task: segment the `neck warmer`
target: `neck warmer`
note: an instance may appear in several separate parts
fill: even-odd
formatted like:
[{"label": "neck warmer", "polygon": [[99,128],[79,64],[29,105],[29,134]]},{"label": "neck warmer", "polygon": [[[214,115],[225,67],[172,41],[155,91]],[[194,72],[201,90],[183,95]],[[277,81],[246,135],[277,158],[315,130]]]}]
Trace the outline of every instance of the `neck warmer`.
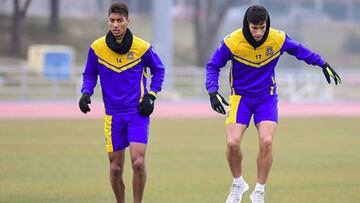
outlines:
[{"label": "neck warmer", "polygon": [[132,43],[133,39],[133,35],[130,30],[130,29],[127,28],[124,38],[123,38],[121,43],[117,43],[116,40],[115,36],[113,35],[111,31],[108,32],[106,36],[106,43],[109,48],[113,51],[119,54],[125,54],[130,50]]},{"label": "neck warmer", "polygon": [[266,25],[266,29],[263,37],[260,41],[256,41],[253,37],[251,33],[249,28],[249,24],[247,18],[247,13],[249,9],[245,12],[245,13],[243,21],[243,27],[242,31],[244,36],[249,44],[256,48],[260,46],[264,43],[268,36],[270,27],[270,17],[268,13],[268,16]]}]

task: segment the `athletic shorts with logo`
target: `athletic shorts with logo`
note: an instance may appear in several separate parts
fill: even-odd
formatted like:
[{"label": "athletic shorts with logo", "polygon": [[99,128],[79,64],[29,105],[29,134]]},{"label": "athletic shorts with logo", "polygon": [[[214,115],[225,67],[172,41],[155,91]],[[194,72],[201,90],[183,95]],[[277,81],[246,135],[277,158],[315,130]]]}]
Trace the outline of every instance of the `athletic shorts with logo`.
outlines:
[{"label": "athletic shorts with logo", "polygon": [[262,121],[271,121],[278,122],[278,108],[277,104],[278,102],[277,95],[275,94],[262,98],[252,98],[246,97],[239,95],[230,95],[229,102],[230,100],[230,108],[227,115],[226,124],[235,123],[243,124],[249,126],[252,115],[254,120],[255,125]]},{"label": "athletic shorts with logo", "polygon": [[125,149],[131,142],[147,144],[148,143],[149,129],[150,117],[146,117],[142,116],[137,112],[133,113],[109,115],[105,115],[104,129],[105,133],[106,149],[107,152],[113,152]]}]

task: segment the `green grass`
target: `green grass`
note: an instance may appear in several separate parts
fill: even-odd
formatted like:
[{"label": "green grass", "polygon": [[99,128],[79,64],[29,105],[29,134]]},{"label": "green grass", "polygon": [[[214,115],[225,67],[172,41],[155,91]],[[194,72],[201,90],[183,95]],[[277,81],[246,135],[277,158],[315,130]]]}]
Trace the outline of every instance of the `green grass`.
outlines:
[{"label": "green grass", "polygon": [[[101,120],[58,120],[16,121],[0,120],[0,202],[7,203],[78,202],[115,202],[108,179],[108,162],[105,151]],[[358,202],[360,198],[360,153],[359,118],[334,118],[288,119],[283,118],[280,123],[274,142],[275,160],[267,186],[266,202],[287,203],[302,203],[306,202],[317,203],[345,203]],[[148,180],[145,193],[145,203],[209,203],[224,202],[232,179],[225,158],[225,141],[223,120],[219,119],[156,119],[152,121],[150,140],[147,156]],[[242,144],[244,155],[244,176],[252,188],[256,181],[256,155],[258,148],[256,131],[252,125],[248,130]],[[131,202],[131,169],[128,156],[126,162],[125,180],[127,185],[127,202]],[[248,202],[249,193],[245,193],[244,202]]]}]

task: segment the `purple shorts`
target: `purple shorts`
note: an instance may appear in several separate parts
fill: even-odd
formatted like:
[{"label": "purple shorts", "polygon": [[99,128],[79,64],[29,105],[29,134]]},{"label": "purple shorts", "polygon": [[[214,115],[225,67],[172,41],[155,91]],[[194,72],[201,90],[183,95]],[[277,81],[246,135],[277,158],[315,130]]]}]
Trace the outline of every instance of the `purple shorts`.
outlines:
[{"label": "purple shorts", "polygon": [[140,115],[136,112],[137,113],[123,114],[109,115],[105,115],[104,129],[105,133],[106,149],[107,152],[112,152],[122,150],[129,146],[129,142],[134,142],[147,144],[148,142],[149,129],[150,117],[144,117]]},{"label": "purple shorts", "polygon": [[271,121],[278,122],[278,109],[277,104],[278,102],[277,95],[270,95],[264,98],[253,98],[243,97],[239,95],[230,95],[230,109],[226,120],[226,124],[234,123],[238,123],[243,124],[249,126],[250,120],[253,114],[254,120],[255,125],[262,121]]}]

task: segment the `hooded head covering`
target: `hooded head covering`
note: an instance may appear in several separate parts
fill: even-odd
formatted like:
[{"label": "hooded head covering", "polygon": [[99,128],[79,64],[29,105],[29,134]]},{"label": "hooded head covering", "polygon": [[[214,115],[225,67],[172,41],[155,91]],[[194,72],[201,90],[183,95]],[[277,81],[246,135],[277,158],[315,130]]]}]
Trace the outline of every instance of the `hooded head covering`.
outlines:
[{"label": "hooded head covering", "polygon": [[243,20],[243,26],[242,31],[244,36],[249,44],[256,48],[260,46],[264,43],[268,36],[270,27],[270,18],[269,14],[265,8],[264,8],[266,12],[268,17],[267,16],[266,29],[263,37],[260,41],[256,41],[253,37],[250,31],[249,27],[249,23],[247,18],[247,14],[251,8],[255,6],[250,6],[246,11]]}]

